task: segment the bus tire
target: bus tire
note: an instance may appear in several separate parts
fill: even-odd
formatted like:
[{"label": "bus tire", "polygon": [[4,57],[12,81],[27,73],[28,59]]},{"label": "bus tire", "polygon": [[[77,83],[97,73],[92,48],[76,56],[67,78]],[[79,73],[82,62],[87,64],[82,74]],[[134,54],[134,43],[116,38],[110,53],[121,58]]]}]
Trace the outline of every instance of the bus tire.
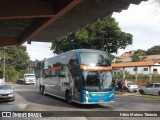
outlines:
[{"label": "bus tire", "polygon": [[70,104],[72,101],[72,96],[70,91],[67,91],[66,94],[66,102]]},{"label": "bus tire", "polygon": [[160,90],[158,93],[159,97],[160,95]]},{"label": "bus tire", "polygon": [[46,95],[45,86],[43,86],[42,89],[42,94],[45,95]]}]

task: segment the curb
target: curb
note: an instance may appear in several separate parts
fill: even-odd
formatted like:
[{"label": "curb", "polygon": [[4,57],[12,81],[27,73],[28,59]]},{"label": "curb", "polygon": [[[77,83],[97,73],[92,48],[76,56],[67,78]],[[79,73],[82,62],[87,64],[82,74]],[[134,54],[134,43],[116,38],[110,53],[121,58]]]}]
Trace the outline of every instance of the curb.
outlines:
[{"label": "curb", "polygon": [[155,100],[160,100],[160,99],[156,98],[152,98],[146,97],[142,95],[129,94],[122,94],[120,95],[127,96],[133,96],[146,99]]}]

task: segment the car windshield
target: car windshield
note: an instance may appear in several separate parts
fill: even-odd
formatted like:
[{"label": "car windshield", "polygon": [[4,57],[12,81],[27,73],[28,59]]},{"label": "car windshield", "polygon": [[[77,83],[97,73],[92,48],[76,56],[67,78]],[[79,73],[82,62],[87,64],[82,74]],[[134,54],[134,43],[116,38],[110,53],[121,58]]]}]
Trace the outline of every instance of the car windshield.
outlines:
[{"label": "car windshield", "polygon": [[24,77],[29,78],[34,78],[36,76],[34,75],[27,75]]},{"label": "car windshield", "polygon": [[0,85],[0,90],[6,90],[11,89],[10,85]]},{"label": "car windshield", "polygon": [[83,73],[83,89],[90,91],[104,91],[111,90],[112,88],[112,72],[110,71],[90,71],[84,70]]}]

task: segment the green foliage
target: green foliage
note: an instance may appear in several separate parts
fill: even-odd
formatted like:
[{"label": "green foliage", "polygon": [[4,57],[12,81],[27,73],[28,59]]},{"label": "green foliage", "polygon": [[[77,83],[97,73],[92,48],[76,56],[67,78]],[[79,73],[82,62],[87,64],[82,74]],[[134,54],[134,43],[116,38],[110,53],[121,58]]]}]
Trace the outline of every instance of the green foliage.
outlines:
[{"label": "green foliage", "polygon": [[29,57],[25,46],[7,46],[9,47],[1,48],[0,49],[1,56],[0,56],[2,59],[0,61],[1,69],[0,67],[0,72],[4,73],[3,72],[3,64],[4,50],[5,52],[5,71],[6,81],[15,82],[12,80],[16,80],[17,74],[18,76],[21,72],[22,71],[26,71],[26,69],[29,63]]},{"label": "green foliage", "polygon": [[111,54],[109,54],[109,57],[111,61],[114,61],[115,60],[115,56]]},{"label": "green foliage", "polygon": [[10,47],[5,47],[5,52],[8,56],[6,59],[6,67],[7,65],[10,66],[14,66],[15,70],[17,71],[21,70],[25,70],[28,65],[29,61],[29,57],[27,52],[26,51],[26,47],[24,46],[18,46],[20,47],[14,46],[8,46]]},{"label": "green foliage", "polygon": [[144,74],[138,74],[137,77],[138,80],[148,80],[149,78],[149,76]]},{"label": "green foliage", "polygon": [[133,56],[132,57],[132,62],[136,62],[145,60],[146,56],[146,51],[139,49],[136,51],[135,51]]},{"label": "green foliage", "polygon": [[122,63],[124,61],[118,60],[116,60],[115,63]]},{"label": "green foliage", "polygon": [[132,62],[136,62],[140,61],[140,56],[137,54],[136,54],[132,56]]},{"label": "green foliage", "polygon": [[[116,79],[122,80],[123,78],[123,70],[120,70],[118,74],[113,77]],[[131,75],[129,73],[128,71],[124,71],[124,72],[126,78]]]},{"label": "green foliage", "polygon": [[126,77],[126,79],[130,81],[135,79],[135,75],[127,74]]},{"label": "green foliage", "polygon": [[141,49],[138,49],[138,50],[134,52],[134,54],[138,54],[139,56],[146,55],[146,51]]},{"label": "green foliage", "polygon": [[158,74],[152,74],[152,80],[155,81],[156,80],[160,80],[160,75]]},{"label": "green foliage", "polygon": [[109,53],[116,53],[118,49],[125,49],[127,45],[133,44],[132,43],[132,35],[128,33],[122,32],[114,18],[105,17],[107,18],[100,19],[96,22],[85,27],[77,31],[72,33],[66,37],[60,38],[59,40],[55,41],[52,42],[51,50],[53,50],[53,52],[58,54],[64,52],[68,51],[72,49],[81,49],[85,48],[90,49],[96,49],[106,51]]},{"label": "green foliage", "polygon": [[153,55],[160,54],[160,46],[153,46],[155,47],[151,47],[151,48],[147,50],[146,54],[149,55]]}]

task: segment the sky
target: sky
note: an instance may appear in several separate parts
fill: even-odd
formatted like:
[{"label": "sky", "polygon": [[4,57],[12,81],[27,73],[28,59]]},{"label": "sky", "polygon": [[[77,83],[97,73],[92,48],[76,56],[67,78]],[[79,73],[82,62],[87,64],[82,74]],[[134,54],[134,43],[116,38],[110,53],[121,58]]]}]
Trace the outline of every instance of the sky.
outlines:
[{"label": "sky", "polygon": [[[112,17],[114,17],[119,24],[119,26],[123,32],[129,33],[133,35],[133,41],[132,45],[127,46],[126,49],[120,49],[116,55],[120,55],[125,52],[127,52],[131,50],[135,50],[140,49],[146,50],[156,45],[160,45],[160,8],[157,3],[153,2],[153,0],[149,0],[148,2],[142,2],[141,4],[137,5],[135,5],[131,4],[127,10],[123,10],[122,12],[118,13],[113,13]],[[28,51],[31,60],[43,60],[44,58],[48,58],[54,56],[53,52],[50,49],[50,48],[52,44],[50,43],[37,42],[33,42],[30,44],[24,43],[24,44],[27,48],[27,53]]]}]

